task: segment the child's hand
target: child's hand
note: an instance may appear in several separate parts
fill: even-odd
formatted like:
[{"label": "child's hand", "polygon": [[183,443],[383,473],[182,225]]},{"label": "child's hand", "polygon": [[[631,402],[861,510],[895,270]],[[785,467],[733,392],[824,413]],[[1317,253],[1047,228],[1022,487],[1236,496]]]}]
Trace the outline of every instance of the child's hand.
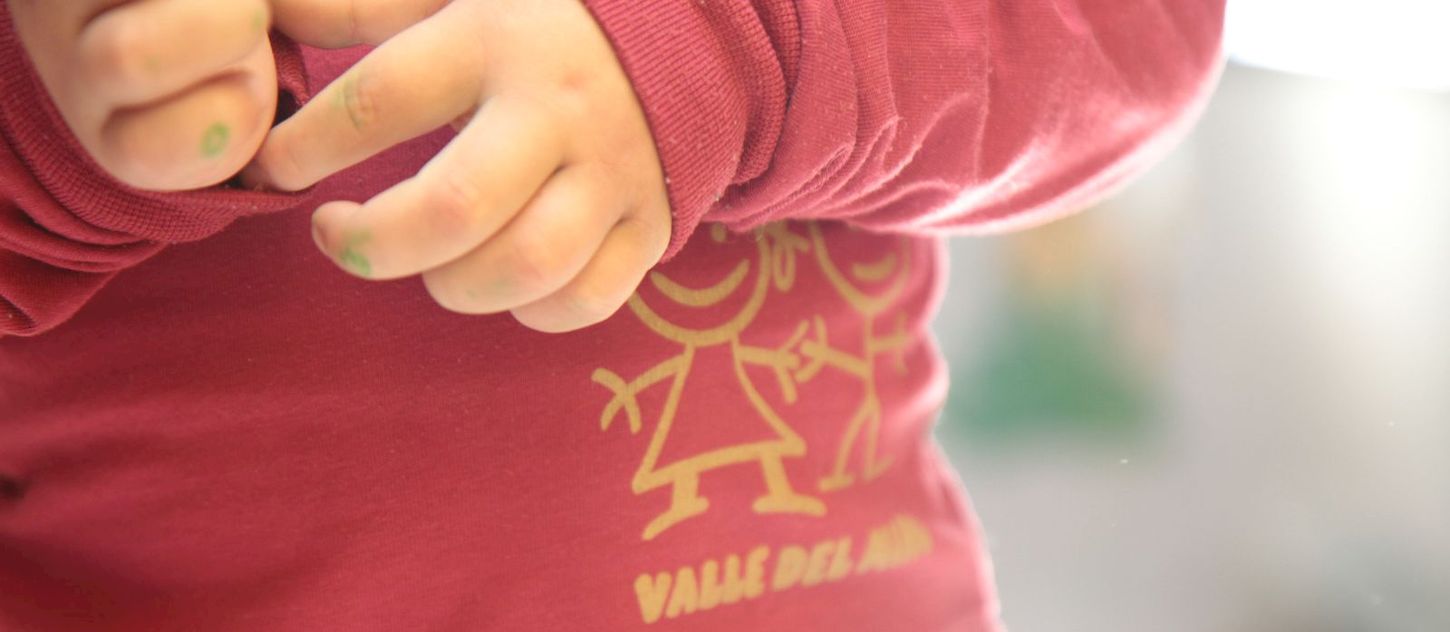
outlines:
[{"label": "child's hand", "polygon": [[318,245],[343,267],[363,278],[388,279],[421,274],[430,293],[444,308],[465,313],[511,312],[526,325],[545,332],[576,329],[605,319],[623,304],[669,243],[671,220],[661,169],[643,112],[606,39],[580,0],[393,0],[294,0],[276,5],[278,28],[303,42],[335,46],[387,40],[269,135],[248,177],[282,189],[300,189],[395,144],[452,123],[460,134],[414,177],[362,204],[332,201],[317,210],[313,224]]},{"label": "child's hand", "polygon": [[269,10],[266,0],[7,0],[17,32],[55,104],[79,142],[104,169],[126,184],[155,191],[197,188],[221,182],[241,170],[260,146],[274,113],[277,93],[275,67],[267,34]]}]

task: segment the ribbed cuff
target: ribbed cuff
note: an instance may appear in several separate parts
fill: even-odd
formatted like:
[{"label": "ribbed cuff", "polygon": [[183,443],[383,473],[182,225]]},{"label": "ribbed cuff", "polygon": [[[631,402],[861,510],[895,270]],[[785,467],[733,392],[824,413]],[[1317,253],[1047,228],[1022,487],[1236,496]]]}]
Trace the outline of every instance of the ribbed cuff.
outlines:
[{"label": "ribbed cuff", "polygon": [[719,199],[737,172],[747,132],[749,113],[746,90],[731,63],[730,47],[722,41],[705,13],[695,2],[675,0],[583,0],[608,37],[644,108],[664,171],[673,220],[671,243],[661,261],[671,259],[684,245],[711,206]]}]

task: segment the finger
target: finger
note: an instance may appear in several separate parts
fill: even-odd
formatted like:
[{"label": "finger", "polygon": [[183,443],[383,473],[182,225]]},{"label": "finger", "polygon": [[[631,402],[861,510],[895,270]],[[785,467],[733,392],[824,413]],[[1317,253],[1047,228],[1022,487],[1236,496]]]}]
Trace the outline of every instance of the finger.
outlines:
[{"label": "finger", "polygon": [[314,226],[323,249],[345,268],[362,277],[384,279],[413,275],[442,265],[469,252],[494,235],[525,204],[561,164],[563,134],[543,111],[530,105],[530,101],[500,97],[488,101],[461,133],[416,175],[361,205],[344,202],[326,204],[314,214]]},{"label": "finger", "polygon": [[610,232],[593,258],[576,277],[559,290],[544,298],[512,310],[513,316],[526,327],[547,333],[556,333],[580,329],[606,320],[621,308],[640,284],[647,272],[659,261],[669,242],[669,226],[656,225],[635,214],[619,222]]},{"label": "finger", "polygon": [[[204,83],[180,95],[142,107],[118,110],[107,120],[99,135],[100,146],[91,151],[108,171],[127,184],[148,190],[175,190],[197,188],[221,182],[236,173],[261,143],[270,121],[271,108],[258,107],[258,99],[275,89],[274,84],[260,85],[259,78],[241,73],[231,73]],[[270,56],[270,49],[260,49],[257,54]],[[275,101],[275,92],[268,99]]]},{"label": "finger", "polygon": [[273,0],[276,27],[283,33],[301,43],[324,48],[339,48],[361,44],[378,44],[433,15],[450,0]]},{"label": "finger", "polygon": [[271,133],[245,178],[250,182],[284,190],[299,190],[399,143],[433,131],[477,106],[483,91],[475,55],[460,55],[450,44],[456,40],[445,31],[457,27],[440,20],[429,20],[385,43],[323,90],[320,94]]},{"label": "finger", "polygon": [[265,0],[237,0],[226,2],[211,0],[148,0],[121,5],[100,15],[86,26],[79,41],[79,49],[91,90],[115,104],[134,105],[162,98],[208,78],[224,68],[246,57],[265,43],[269,9]]},{"label": "finger", "polygon": [[472,314],[497,313],[535,301],[556,291],[577,275],[598,249],[623,210],[623,202],[608,199],[605,193],[607,183],[584,167],[569,167],[553,176],[519,214],[496,235],[463,257],[423,273],[423,279],[431,295],[444,307],[456,312]]}]

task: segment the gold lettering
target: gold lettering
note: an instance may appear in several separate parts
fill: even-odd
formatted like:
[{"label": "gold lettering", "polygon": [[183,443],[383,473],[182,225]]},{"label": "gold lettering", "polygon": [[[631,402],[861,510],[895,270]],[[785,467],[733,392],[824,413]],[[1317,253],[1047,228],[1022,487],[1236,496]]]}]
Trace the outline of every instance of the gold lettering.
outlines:
[{"label": "gold lettering", "polygon": [[698,585],[694,571],[691,567],[686,566],[679,569],[676,573],[665,615],[668,618],[675,618],[682,614],[691,614],[697,609],[699,597]]},{"label": "gold lettering", "polygon": [[929,554],[933,548],[933,540],[929,530],[917,520],[909,516],[901,515],[896,518],[900,527],[903,544],[903,562],[916,560]]},{"label": "gold lettering", "polygon": [[817,543],[812,549],[801,580],[801,585],[807,587],[819,584],[825,580],[827,568],[830,561],[834,542],[829,540]]},{"label": "gold lettering", "polygon": [[886,562],[885,569],[892,569],[901,565],[904,560],[904,549],[903,526],[899,519],[894,519],[887,525],[888,539],[889,544],[888,551],[888,558]]},{"label": "gold lettering", "polygon": [[882,570],[888,567],[891,546],[889,527],[879,527],[871,530],[866,547],[856,569],[856,574],[863,574],[868,572]]},{"label": "gold lettering", "polygon": [[734,554],[727,556],[725,563],[725,576],[723,593],[720,601],[725,604],[732,604],[738,602],[745,593],[746,585],[741,576],[741,566],[739,557]]},{"label": "gold lettering", "polygon": [[754,599],[764,593],[765,587],[764,579],[765,573],[765,564],[770,552],[768,546],[762,545],[752,550],[747,556],[746,563],[746,572],[744,594],[747,599]]},{"label": "gold lettering", "polygon": [[640,574],[634,582],[634,586],[644,622],[648,624],[658,621],[662,614],[671,583],[671,575],[666,572],[661,572],[652,577],[648,574]]},{"label": "gold lettering", "polygon": [[772,589],[777,592],[793,587],[802,577],[809,556],[804,548],[793,545],[782,548],[777,555],[777,562],[772,581]]},{"label": "gold lettering", "polygon": [[640,574],[634,579],[634,588],[643,621],[649,624],[760,597],[768,590],[776,592],[843,580],[849,576],[890,570],[929,555],[934,547],[933,537],[928,527],[913,516],[898,513],[890,521],[869,529],[858,552],[852,535],[823,540],[808,545],[789,545],[779,548],[773,561],[770,545],[757,546],[744,555],[732,554],[680,567],[672,573]]},{"label": "gold lettering", "polygon": [[700,610],[708,610],[713,608],[721,602],[723,597],[723,590],[719,580],[719,563],[713,559],[709,559],[702,564],[701,571],[700,601],[699,606]]}]

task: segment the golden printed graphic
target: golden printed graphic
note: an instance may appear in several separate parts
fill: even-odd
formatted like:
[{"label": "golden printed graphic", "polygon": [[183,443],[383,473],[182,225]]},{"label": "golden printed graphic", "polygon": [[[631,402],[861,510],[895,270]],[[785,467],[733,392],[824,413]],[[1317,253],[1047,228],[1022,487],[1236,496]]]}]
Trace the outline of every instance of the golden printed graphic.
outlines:
[{"label": "golden printed graphic", "polygon": [[[812,248],[821,271],[831,286],[863,320],[862,355],[857,356],[830,346],[824,318],[818,315],[814,319],[816,337],[801,344],[801,352],[809,361],[796,376],[799,382],[809,381],[821,368],[828,367],[844,372],[860,381],[863,387],[863,398],[846,427],[837,448],[833,470],[818,482],[822,492],[850,487],[856,478],[848,471],[852,448],[864,429],[861,475],[867,481],[877,478],[889,467],[891,459],[880,454],[878,445],[882,421],[882,408],[877,388],[875,362],[878,355],[894,352],[898,371],[905,372],[903,352],[911,340],[905,328],[905,314],[898,314],[895,331],[885,336],[876,335],[876,320],[902,296],[909,272],[909,253],[903,248],[886,253],[878,262],[851,264],[848,274],[843,274],[831,257],[818,224],[808,224]],[[867,289],[869,284],[887,282],[883,288],[872,291]]]},{"label": "golden printed graphic", "polygon": [[[878,453],[882,416],[874,365],[878,356],[895,351],[898,369],[905,370],[900,354],[910,341],[899,314],[893,334],[878,337],[875,322],[902,296],[909,271],[905,241],[875,262],[850,265],[844,274],[832,258],[818,225],[808,225],[805,237],[781,222],[755,231],[753,251],[741,259],[725,278],[706,288],[687,287],[656,271],[647,280],[666,304],[652,306],[638,291],[627,302],[631,311],[650,331],[679,346],[679,352],[629,380],[606,368],[595,369],[592,378],[614,394],[600,414],[601,429],[607,430],[623,415],[633,435],[642,432],[646,416],[655,417],[653,432],[630,486],[636,495],[669,486],[669,506],[646,525],[641,538],[651,540],[675,525],[708,510],[709,502],[699,491],[701,474],[738,464],[759,466],[765,487],[751,505],[757,514],[779,513],[822,516],[827,507],[821,498],[798,490],[787,475],[784,462],[807,454],[808,445],[783,414],[767,401],[746,368],[752,366],[769,368],[787,406],[798,401],[798,385],[813,380],[825,369],[837,370],[861,382],[861,399],[852,417],[844,421],[832,466],[814,484],[821,493],[847,488],[856,481],[850,459],[859,442],[861,449],[860,476],[869,482],[890,467],[890,457]],[[731,394],[745,398],[753,415],[749,420],[765,431],[765,437],[711,448],[672,460],[661,457],[674,434],[681,432],[678,412],[683,399],[689,397],[690,372],[706,353],[727,353],[738,389]],[[788,294],[795,284],[799,255],[813,251],[823,277],[863,322],[862,354],[856,355],[831,345],[822,315],[801,322],[788,340],[776,347],[751,345],[742,336],[763,310],[772,291]],[[663,316],[665,309],[714,315],[718,322],[708,325],[686,325]],[[642,410],[638,394],[659,385],[668,389],[658,412]],[[727,240],[723,227],[711,228],[711,237],[717,244]],[[710,399],[731,395],[712,391]]]}]

